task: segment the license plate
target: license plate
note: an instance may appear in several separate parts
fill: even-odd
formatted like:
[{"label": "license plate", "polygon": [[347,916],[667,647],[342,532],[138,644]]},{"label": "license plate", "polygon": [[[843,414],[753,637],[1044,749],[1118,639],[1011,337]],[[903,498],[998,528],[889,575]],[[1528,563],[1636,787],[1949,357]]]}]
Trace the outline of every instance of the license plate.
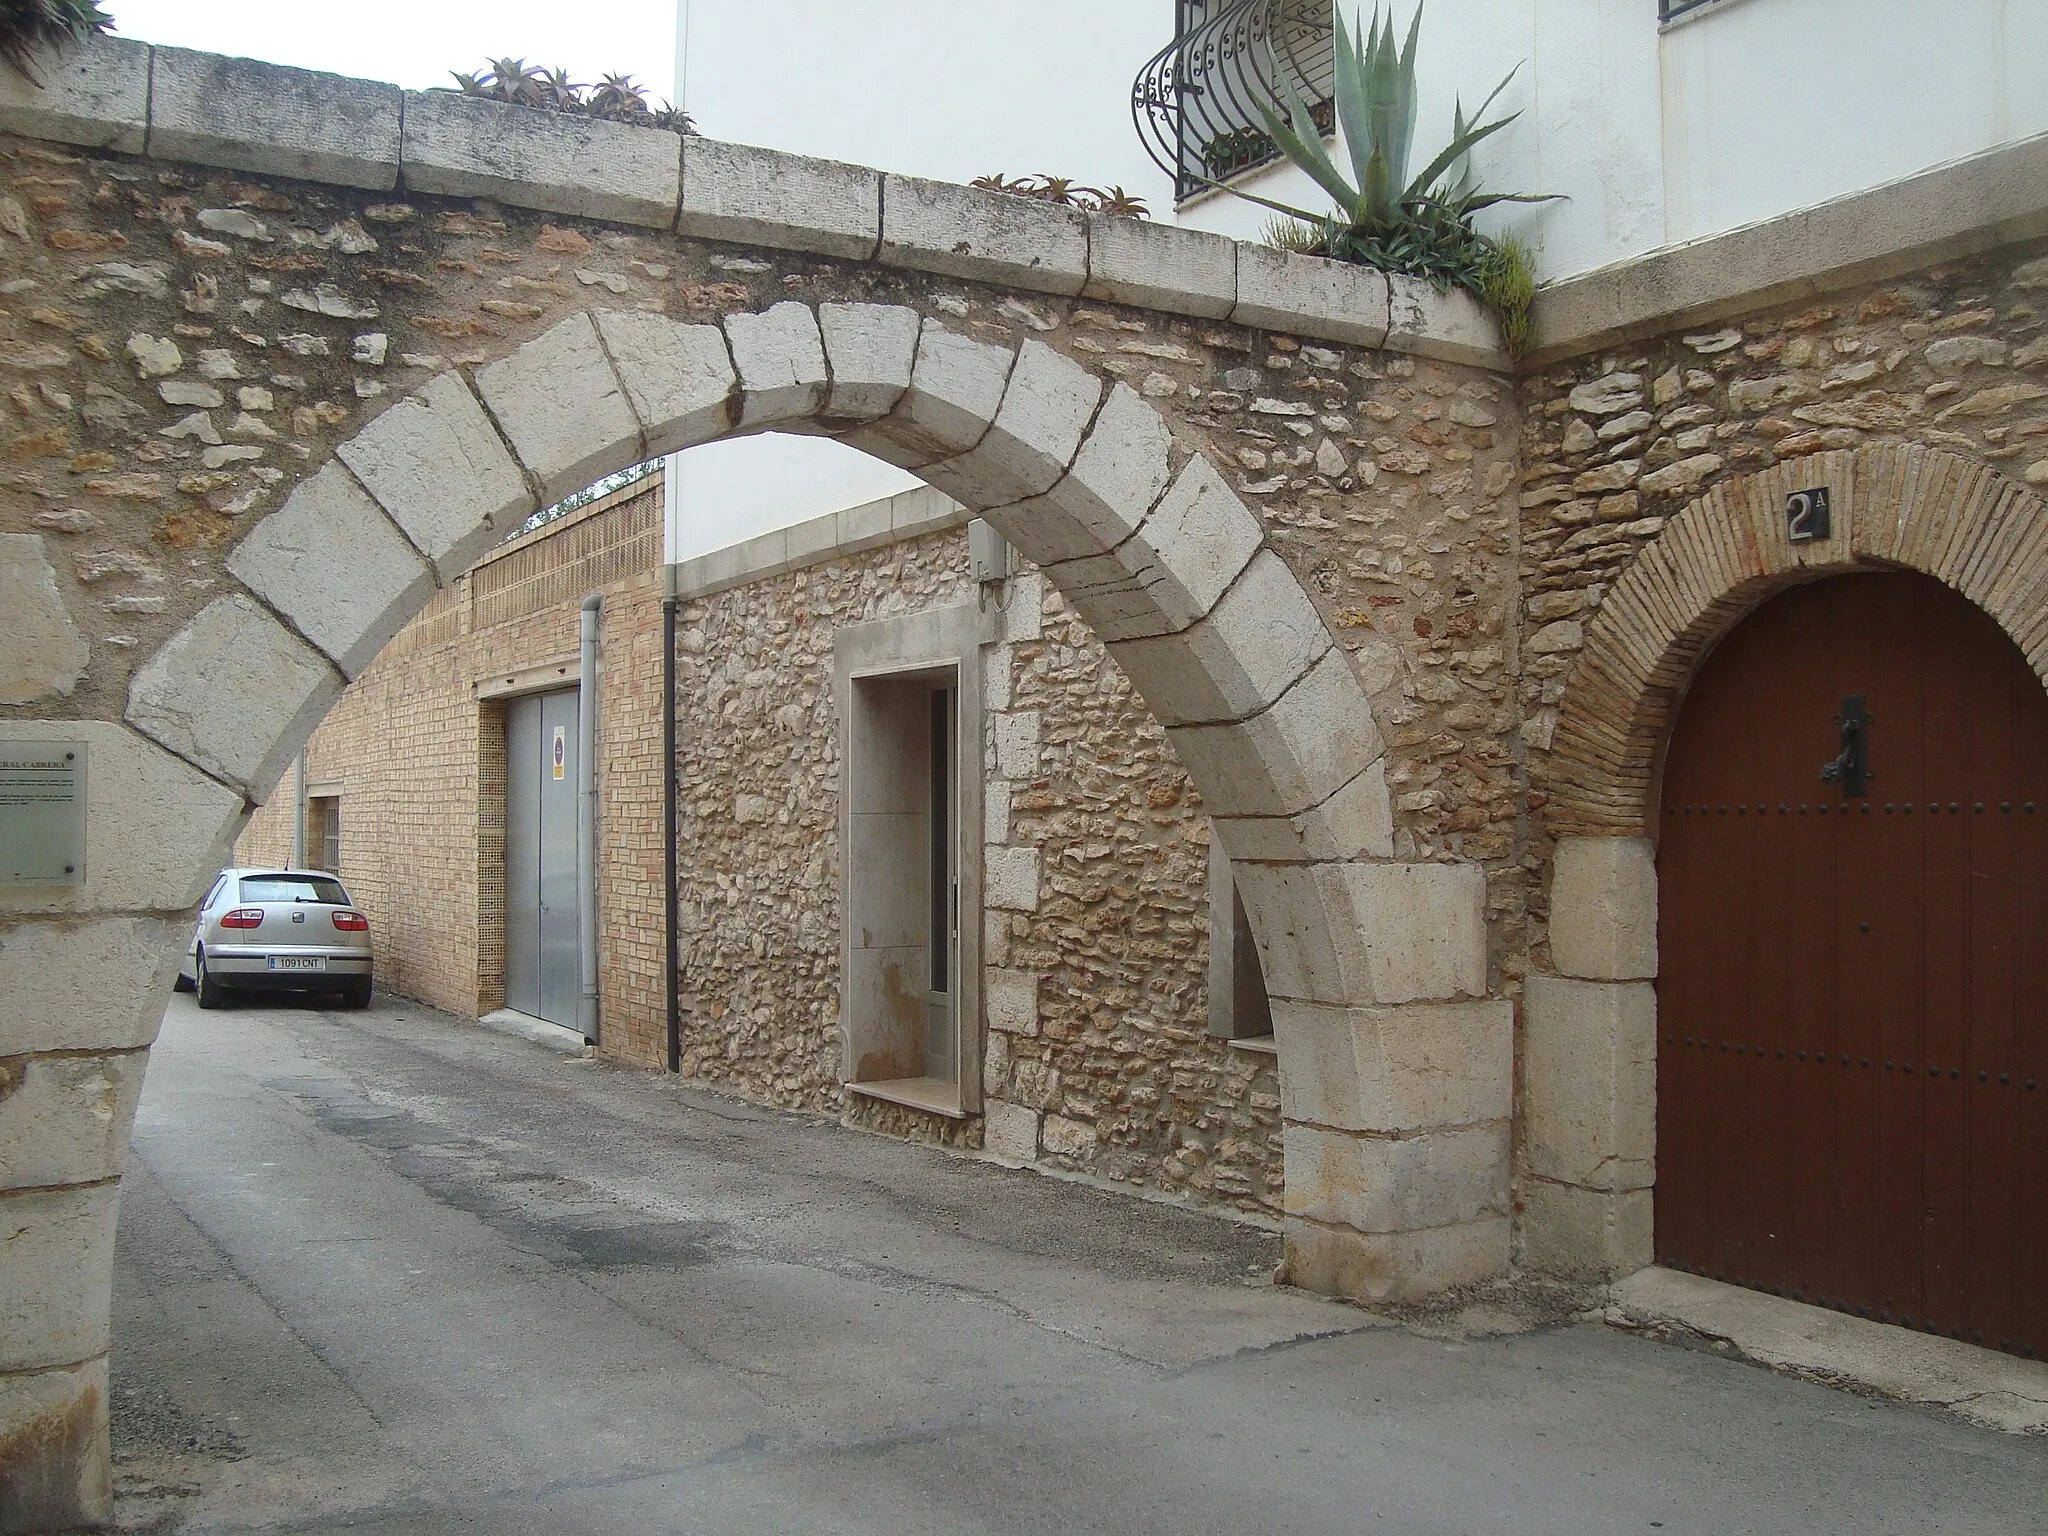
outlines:
[{"label": "license plate", "polygon": [[326,968],[326,958],[322,956],[302,957],[270,956],[268,960],[269,969],[276,971],[315,972],[324,972]]}]

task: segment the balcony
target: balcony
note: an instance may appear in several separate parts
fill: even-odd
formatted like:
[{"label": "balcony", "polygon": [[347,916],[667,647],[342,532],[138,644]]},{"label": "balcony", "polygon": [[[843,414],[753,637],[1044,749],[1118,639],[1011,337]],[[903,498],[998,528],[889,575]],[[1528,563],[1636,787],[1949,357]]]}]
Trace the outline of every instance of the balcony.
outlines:
[{"label": "balcony", "polygon": [[1133,87],[1133,119],[1148,154],[1174,181],[1177,202],[1280,158],[1262,123],[1259,103],[1282,108],[1276,80],[1289,79],[1310,105],[1311,115],[1325,136],[1334,129],[1332,20],[1328,0],[1176,0],[1176,40],[1146,64]]}]

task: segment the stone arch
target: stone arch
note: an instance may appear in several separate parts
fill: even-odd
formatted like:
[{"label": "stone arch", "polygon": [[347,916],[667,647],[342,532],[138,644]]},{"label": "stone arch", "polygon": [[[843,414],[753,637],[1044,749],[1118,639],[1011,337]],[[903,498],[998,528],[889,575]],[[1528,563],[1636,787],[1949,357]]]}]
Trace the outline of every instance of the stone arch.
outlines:
[{"label": "stone arch", "polygon": [[[50,1524],[105,1513],[106,1358],[113,1237],[127,1133],[186,919],[244,820],[342,689],[401,623],[527,512],[611,468],[718,436],[777,428],[838,434],[983,510],[1095,626],[1174,742],[1213,814],[1263,952],[1281,1058],[1289,1261],[1298,1284],[1366,1297],[1412,1296],[1497,1274],[1506,1266],[1513,1005],[1488,995],[1487,872],[1477,863],[1397,862],[1380,733],[1363,686],[1260,519],[1116,372],[1127,360],[1084,363],[1039,339],[991,345],[968,334],[1031,332],[1088,352],[1047,310],[1081,300],[1216,326],[1184,339],[1244,352],[1260,334],[1398,354],[1504,374],[1497,328],[1469,297],[1404,278],[1206,235],[740,146],[102,38],[31,86],[0,77],[0,128],[31,141],[33,161],[92,167],[24,205],[9,193],[0,266],[47,299],[36,335],[0,334],[0,361],[26,379],[9,397],[40,430],[8,446],[9,462],[65,456],[109,521],[178,550],[184,567],[126,634],[89,659],[34,533],[4,535],[7,579],[41,604],[27,708],[0,718],[0,739],[85,741],[90,759],[85,883],[0,889],[0,1055],[19,1086],[0,1085],[0,1190],[13,1234],[1,1280],[0,1441],[37,1444]],[[97,526],[84,512],[10,513],[69,534]],[[1420,476],[1429,455],[1374,445],[1377,457]],[[807,292],[861,301],[768,303]]]},{"label": "stone arch", "polygon": [[[1530,976],[1525,1001],[1522,1203],[1524,1254],[1532,1267],[1578,1279],[1615,1279],[1651,1263],[1655,1159],[1657,887],[1654,802],[1666,744],[1690,679],[1714,644],[1766,598],[1794,583],[1881,566],[1916,570],[1941,580],[1993,616],[2048,686],[2048,503],[1980,461],[1918,445],[1882,445],[1799,458],[1724,484],[1689,505],[1640,553],[1605,598],[1567,685],[1553,757],[1549,825],[1558,838],[1551,880],[1549,930],[1553,974]],[[1823,484],[1831,489],[1832,537],[1794,544],[1787,539],[1786,496]]]},{"label": "stone arch", "polygon": [[[1264,539],[1260,523],[1206,459],[1175,447],[1167,421],[1129,385],[1111,384],[1035,339],[1014,346],[978,341],[896,305],[785,302],[709,325],[626,311],[579,311],[469,378],[451,368],[372,420],[240,541],[225,566],[245,590],[216,599],[137,671],[128,702],[128,723],[208,773],[251,795],[263,793],[341,687],[422,604],[529,512],[615,468],[732,435],[773,430],[828,433],[916,474],[996,524],[1098,631],[1181,752],[1234,851],[1265,864],[1309,864],[1384,851],[1389,817],[1372,708],[1304,587]],[[269,686],[240,689],[231,711],[208,704],[237,666]]]},{"label": "stone arch", "polygon": [[1288,1251],[1298,1283],[1378,1299],[1414,1295],[1498,1274],[1506,1264],[1511,1005],[1489,1001],[1484,871],[1472,864],[1395,863],[1382,734],[1368,697],[1308,593],[1214,465],[1176,444],[1167,420],[1138,393],[1039,341],[982,342],[898,304],[788,301],[692,324],[645,311],[583,309],[472,373],[450,367],[373,418],[244,535],[223,564],[238,588],[212,600],[134,671],[118,736],[160,777],[206,799],[205,835],[166,833],[163,909],[188,904],[252,800],[261,800],[345,685],[431,595],[534,509],[619,467],[729,435],[774,430],[827,433],[909,470],[991,520],[1097,631],[1181,755],[1229,855],[1263,956],[1280,1055],[1288,1166]]}]

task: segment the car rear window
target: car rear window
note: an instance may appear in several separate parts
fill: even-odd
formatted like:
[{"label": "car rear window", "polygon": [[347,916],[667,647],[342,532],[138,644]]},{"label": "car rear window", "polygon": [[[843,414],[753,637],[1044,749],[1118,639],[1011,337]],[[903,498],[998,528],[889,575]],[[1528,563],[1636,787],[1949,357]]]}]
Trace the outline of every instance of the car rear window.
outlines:
[{"label": "car rear window", "polygon": [[245,902],[316,903],[346,906],[350,904],[347,894],[338,880],[318,875],[276,874],[241,878],[240,899]]}]

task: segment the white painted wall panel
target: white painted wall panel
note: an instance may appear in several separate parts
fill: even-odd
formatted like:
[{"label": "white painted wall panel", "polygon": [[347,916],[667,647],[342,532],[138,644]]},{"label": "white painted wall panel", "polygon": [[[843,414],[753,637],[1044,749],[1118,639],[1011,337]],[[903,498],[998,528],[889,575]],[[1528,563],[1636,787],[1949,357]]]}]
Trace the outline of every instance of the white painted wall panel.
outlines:
[{"label": "white painted wall panel", "polygon": [[1729,229],[1895,179],[2048,128],[2048,2],[2036,0],[1734,0],[1667,29],[1662,40],[1667,212],[1665,239],[1676,243]]}]

